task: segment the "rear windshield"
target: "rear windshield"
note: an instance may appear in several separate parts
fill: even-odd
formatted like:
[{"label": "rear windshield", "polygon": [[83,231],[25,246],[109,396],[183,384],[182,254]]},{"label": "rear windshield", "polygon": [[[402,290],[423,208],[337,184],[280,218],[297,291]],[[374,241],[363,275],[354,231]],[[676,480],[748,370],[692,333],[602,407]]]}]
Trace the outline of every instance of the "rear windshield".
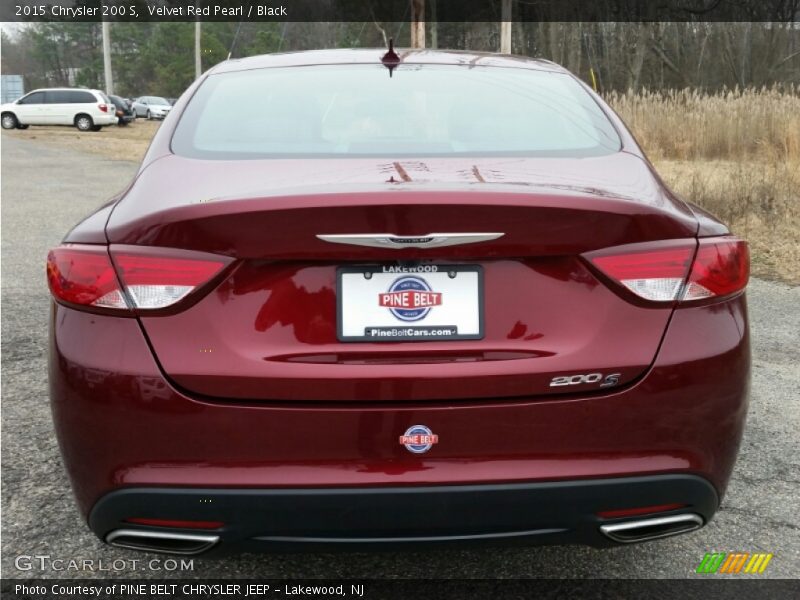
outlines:
[{"label": "rear windshield", "polygon": [[622,144],[611,123],[588,93],[568,74],[510,68],[426,65],[400,65],[391,76],[383,65],[339,65],[264,69],[210,75],[191,100],[176,129],[172,142],[173,151],[182,156],[210,159],[235,159],[291,157],[357,157],[522,155],[527,156],[594,156],[617,152]]}]

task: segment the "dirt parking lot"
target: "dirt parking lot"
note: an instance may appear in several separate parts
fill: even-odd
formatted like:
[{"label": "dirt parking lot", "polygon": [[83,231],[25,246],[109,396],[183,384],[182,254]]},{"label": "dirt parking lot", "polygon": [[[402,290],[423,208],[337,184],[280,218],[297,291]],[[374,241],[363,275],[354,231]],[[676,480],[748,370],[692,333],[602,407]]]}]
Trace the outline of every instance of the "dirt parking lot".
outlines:
[{"label": "dirt parking lot", "polygon": [[[166,574],[142,560],[135,569],[127,567],[120,572],[88,570],[19,569],[18,556],[46,555],[54,559],[84,559],[112,564],[115,559],[147,559],[156,557],[109,547],[98,542],[76,511],[50,421],[46,375],[47,318],[49,299],[43,271],[47,249],[59,243],[66,230],[128,182],[138,166],[128,159],[139,157],[157,124],[141,122],[113,133],[129,137],[128,147],[103,148],[106,133],[81,135],[68,128],[2,132],[2,352],[3,408],[2,415],[3,577],[162,577]],[[754,279],[749,288],[753,350],[753,389],[749,418],[740,458],[719,514],[706,528],[687,536],[603,551],[580,547],[504,548],[351,554],[242,555],[218,560],[194,558],[193,569],[179,574],[186,577],[249,577],[270,578],[337,577],[368,578],[501,578],[505,577],[654,578],[689,578],[707,551],[771,552],[775,555],[763,577],[797,577],[800,560],[800,520],[797,509],[800,492],[800,457],[798,437],[800,425],[800,347],[800,287]]]},{"label": "dirt parking lot", "polygon": [[76,150],[110,159],[137,162],[141,160],[162,121],[139,118],[127,126],[113,126],[105,127],[99,132],[81,132],[72,127],[47,126],[43,127],[32,127],[26,130],[4,131],[6,137],[32,141],[37,140],[45,143],[50,147],[66,150]]}]

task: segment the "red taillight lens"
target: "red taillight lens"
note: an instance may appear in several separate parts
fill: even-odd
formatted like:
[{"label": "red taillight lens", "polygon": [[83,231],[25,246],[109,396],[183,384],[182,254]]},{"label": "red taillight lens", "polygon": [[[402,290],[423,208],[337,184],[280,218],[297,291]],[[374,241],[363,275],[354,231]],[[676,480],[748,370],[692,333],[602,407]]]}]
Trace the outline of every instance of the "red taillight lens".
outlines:
[{"label": "red taillight lens", "polygon": [[103,112],[107,112],[108,108],[109,107],[105,104],[98,104],[98,106],[99,110]]},{"label": "red taillight lens", "polygon": [[120,290],[119,284],[106,247],[102,246],[88,246],[68,245],[54,249],[48,254],[47,265],[48,282],[51,292],[56,299],[69,304],[94,307],[127,310],[128,306]]},{"label": "red taillight lens", "polygon": [[654,244],[637,244],[613,248],[585,255],[594,265],[609,277],[640,297],[650,301],[663,302],[672,302],[677,299],[687,276],[696,245],[694,239],[660,242]]},{"label": "red taillight lens", "polygon": [[674,240],[617,247],[587,254],[586,258],[603,273],[641,298],[655,302],[688,302],[710,298],[723,298],[739,292],[746,286],[749,272],[749,260],[746,242],[730,236],[695,240]]},{"label": "red taillight lens", "polygon": [[112,254],[129,297],[137,309],[159,309],[177,303],[194,290],[206,283],[216,275],[230,262],[230,258],[202,255],[207,258],[188,258],[170,257],[135,254],[123,251],[116,252],[112,248]]},{"label": "red taillight lens", "polygon": [[685,289],[682,297],[683,301],[700,300],[713,297],[727,297],[744,289],[749,281],[749,254],[747,242],[731,237],[700,239],[696,257]]},{"label": "red taillight lens", "polygon": [[129,247],[111,248],[112,261],[106,248],[101,246],[66,245],[55,249],[49,253],[47,269],[50,289],[57,300],[73,305],[128,311],[131,307],[140,310],[155,310],[169,307],[179,302],[195,290],[208,282],[230,263],[232,259],[209,254],[163,249]]}]

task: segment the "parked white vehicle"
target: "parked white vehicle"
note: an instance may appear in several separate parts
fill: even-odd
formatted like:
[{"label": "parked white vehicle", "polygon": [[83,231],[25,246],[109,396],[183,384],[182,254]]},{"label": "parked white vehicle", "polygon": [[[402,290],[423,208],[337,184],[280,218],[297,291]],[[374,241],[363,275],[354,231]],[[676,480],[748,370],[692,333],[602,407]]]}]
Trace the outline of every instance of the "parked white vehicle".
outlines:
[{"label": "parked white vehicle", "polygon": [[165,98],[153,96],[143,96],[134,100],[133,107],[137,117],[144,117],[148,119],[163,119],[170,111],[172,107]]},{"label": "parked white vehicle", "polygon": [[0,105],[0,123],[4,129],[25,129],[30,125],[61,125],[74,126],[83,131],[98,131],[104,126],[118,123],[114,105],[104,93],[98,90],[69,88],[50,88],[34,90],[14,102]]}]

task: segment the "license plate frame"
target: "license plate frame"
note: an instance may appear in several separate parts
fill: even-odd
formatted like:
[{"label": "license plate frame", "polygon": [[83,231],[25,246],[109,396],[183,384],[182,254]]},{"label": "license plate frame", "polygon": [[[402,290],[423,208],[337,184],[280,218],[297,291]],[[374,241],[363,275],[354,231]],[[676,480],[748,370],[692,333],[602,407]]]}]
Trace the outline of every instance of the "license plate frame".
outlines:
[{"label": "license plate frame", "polygon": [[[485,335],[484,304],[484,276],[482,264],[444,264],[436,263],[408,267],[382,264],[371,264],[336,267],[336,332],[338,341],[343,343],[360,342],[386,343],[391,342],[439,342],[483,339]],[[435,323],[431,325],[400,321],[390,326],[376,324],[367,326],[372,329],[398,329],[420,331],[425,328],[434,328],[440,331],[449,327],[456,327],[456,333],[445,335],[429,334],[375,335],[367,335],[366,327],[362,335],[345,334],[344,309],[345,299],[344,280],[345,276],[355,274],[363,275],[369,272],[371,280],[375,275],[381,276],[381,280],[398,279],[405,276],[419,278],[424,280],[433,278],[438,280],[443,276],[450,280],[457,279],[460,273],[475,277],[474,287],[477,298],[472,298],[478,315],[473,316],[474,326],[458,332],[459,323]],[[456,277],[450,277],[454,272]],[[371,285],[377,286],[377,281]]]}]

